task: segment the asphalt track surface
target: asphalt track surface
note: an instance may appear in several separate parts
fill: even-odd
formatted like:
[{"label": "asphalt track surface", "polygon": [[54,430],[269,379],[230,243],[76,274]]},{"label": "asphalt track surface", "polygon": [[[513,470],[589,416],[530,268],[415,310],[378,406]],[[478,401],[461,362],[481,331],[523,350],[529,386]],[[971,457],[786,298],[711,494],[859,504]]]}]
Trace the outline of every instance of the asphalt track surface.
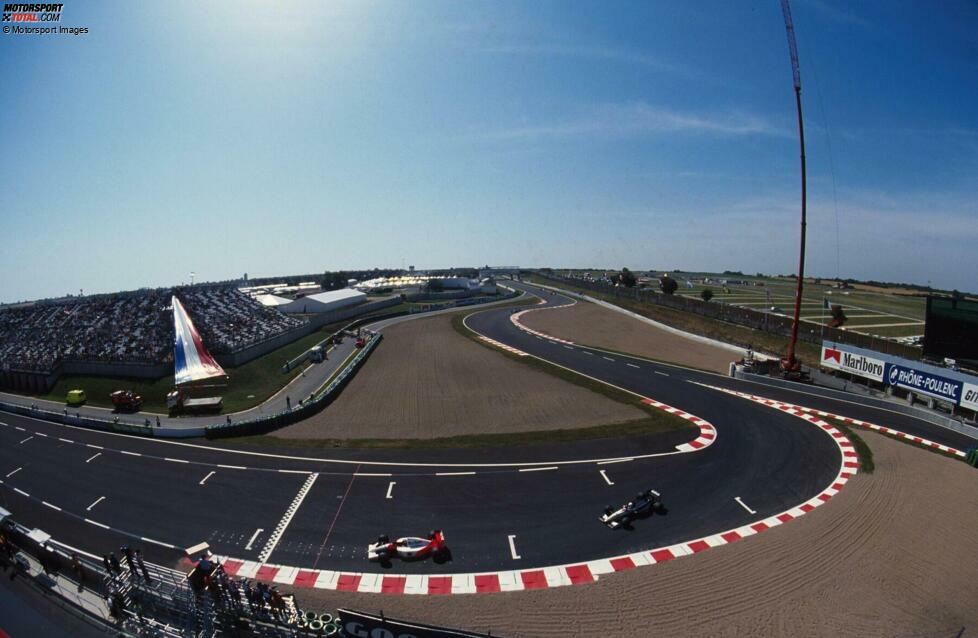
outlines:
[{"label": "asphalt track surface", "polygon": [[[478,450],[349,450],[298,452],[293,448],[255,450],[203,441],[181,442],[138,438],[64,426],[0,412],[0,504],[25,525],[39,527],[72,546],[99,556],[126,543],[142,546],[150,560],[174,565],[185,548],[206,541],[216,554],[312,569],[411,574],[437,574],[522,569],[602,558],[682,542],[746,524],[797,506],[826,488],[838,474],[841,458],[838,447],[824,431],[788,414],[695,383],[722,386],[882,424],[961,449],[975,444],[974,440],[944,428],[885,410],[744,382],[694,370],[547,340],[517,329],[507,308],[480,310],[466,320],[471,329],[527,353],[691,413],[712,423],[718,436],[709,448],[680,454],[675,446],[696,437],[695,430],[632,438]],[[422,535],[434,528],[444,529],[452,554],[451,561],[399,563],[386,567],[366,561],[366,544],[380,535]],[[596,520],[605,505],[617,505],[648,487],[659,491],[669,512],[636,522],[631,529],[610,530]],[[518,283],[553,306],[571,302],[568,298]]]}]

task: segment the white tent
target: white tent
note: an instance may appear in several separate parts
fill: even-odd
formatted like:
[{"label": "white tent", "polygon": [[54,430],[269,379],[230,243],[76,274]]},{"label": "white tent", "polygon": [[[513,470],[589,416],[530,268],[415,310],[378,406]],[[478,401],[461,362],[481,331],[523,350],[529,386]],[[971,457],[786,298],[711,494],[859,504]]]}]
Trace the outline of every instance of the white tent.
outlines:
[{"label": "white tent", "polygon": [[288,313],[319,313],[332,311],[359,304],[366,300],[366,294],[349,288],[325,292],[296,299],[278,307],[280,311]]}]

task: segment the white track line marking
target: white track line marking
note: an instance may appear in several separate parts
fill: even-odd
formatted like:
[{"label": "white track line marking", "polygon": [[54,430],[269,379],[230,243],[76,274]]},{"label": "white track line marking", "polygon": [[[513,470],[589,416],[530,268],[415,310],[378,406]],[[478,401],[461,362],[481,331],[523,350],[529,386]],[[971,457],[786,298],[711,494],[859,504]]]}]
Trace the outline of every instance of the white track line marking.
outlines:
[{"label": "white track line marking", "polygon": [[603,465],[619,463],[627,462],[635,460],[632,458],[623,458],[619,459],[615,459],[602,461],[597,462],[597,465]]},{"label": "white track line marking", "polygon": [[59,437],[58,439],[59,441],[71,444],[72,444],[76,443],[72,440],[64,438]]},{"label": "white track line marking", "polygon": [[293,470],[280,469],[276,470],[280,473],[299,474],[308,474],[312,473],[310,471],[298,470]]},{"label": "white track line marking", "polygon": [[217,467],[227,469],[231,469],[246,470],[247,468],[243,466],[229,465],[222,464],[218,464]]},{"label": "white track line marking", "polygon": [[640,366],[635,364],[630,363],[626,363],[627,366],[632,367],[638,369],[640,369]]},{"label": "white track line marking", "polygon": [[165,457],[164,460],[169,462],[180,463],[188,464],[189,462],[190,461],[180,459]]},{"label": "white track line marking", "polygon": [[199,480],[199,485],[204,485],[207,480],[216,473],[216,471],[212,471],[204,477],[200,482]]},{"label": "white track line marking", "polygon": [[19,467],[14,470],[8,473],[5,478],[9,478],[18,472],[23,468],[21,467]]},{"label": "white track line marking", "polygon": [[20,441],[19,444],[23,444],[30,440],[34,438],[34,436],[32,435]]},{"label": "white track line marking", "polygon": [[86,448],[87,447],[94,449],[102,450],[105,449],[101,446],[90,444],[86,444]]},{"label": "white track line marking", "polygon": [[86,508],[86,511],[91,511],[95,506],[106,498],[105,496],[102,496],[97,499],[90,505]]},{"label": "white track line marking", "polygon": [[615,359],[609,357],[603,356],[602,358],[608,361],[615,362]]},{"label": "white track line marking", "polygon": [[573,350],[573,347],[565,345],[563,347],[567,349]]},{"label": "white track line marking", "polygon": [[42,501],[42,504],[48,507],[57,511],[62,511],[61,508],[45,501]]},{"label": "white track line marking", "polygon": [[101,452],[99,452],[97,453],[86,460],[85,463],[89,463],[96,458],[101,455]]},{"label": "white track line marking", "polygon": [[263,528],[258,528],[254,533],[245,547],[245,550],[251,550],[253,544],[257,537],[263,531]]},{"label": "white track line marking", "polygon": [[659,375],[669,377],[670,375],[666,373],[661,372],[656,370],[654,373]]},{"label": "white track line marking", "polygon": [[396,482],[392,481],[389,484],[386,494],[386,499],[391,499],[393,498],[392,493],[393,488],[396,484]]},{"label": "white track line marking", "polygon": [[[437,467],[441,468],[464,467],[488,468],[513,467],[532,465],[524,462],[474,463],[411,463],[391,461],[354,460],[339,458],[298,456],[232,449],[184,442],[162,438],[147,438],[140,441],[147,445],[167,445],[204,450],[210,453],[214,453],[266,459],[269,458],[325,464],[398,467]],[[73,430],[83,430],[88,434],[110,437],[125,437],[131,440],[131,434],[91,430],[78,426],[54,423],[22,414],[22,418],[57,427]],[[617,389],[641,399],[649,398],[640,394],[601,380],[536,355],[531,355],[537,359],[567,371]],[[595,463],[609,459],[593,458],[588,459],[540,461],[540,464],[548,463],[568,466]],[[647,459],[677,455],[685,452],[671,451],[636,456],[631,459]],[[699,374],[728,378],[727,376],[649,360],[654,364],[695,371]],[[218,464],[218,467],[245,470],[250,469],[243,466]],[[114,452],[124,453],[134,456],[143,456],[137,453],[114,450]],[[691,379],[686,381],[696,384]]]},{"label": "white track line marking", "polygon": [[299,490],[283,517],[278,524],[259,555],[259,562],[263,563],[267,562],[271,554],[274,550],[296,512],[309,492],[319,475],[313,472],[307,478]]},{"label": "white track line marking", "polygon": [[610,479],[607,475],[605,470],[599,470],[599,472],[604,479],[606,483],[610,486],[614,485],[614,482],[610,480]]},{"label": "white track line marking", "polygon": [[15,492],[16,492],[24,496],[29,498],[30,494],[18,488],[13,488]]},{"label": "white track line marking", "polygon": [[520,555],[516,553],[515,540],[516,535],[508,535],[508,541],[512,557],[515,561],[521,559]]},{"label": "white track line marking", "polygon": [[145,537],[139,537],[142,541],[158,545],[166,548],[173,549],[177,549],[174,545],[158,541],[151,538]]},{"label": "white track line marking", "polygon": [[467,472],[439,472],[435,473],[435,476],[461,476],[474,475],[477,473],[473,471]]},{"label": "white track line marking", "polygon": [[356,472],[353,476],[364,477],[389,477],[394,476],[390,473],[366,473]]},{"label": "white track line marking", "polygon": [[90,519],[86,518],[83,520],[88,523],[104,529],[110,529],[110,527],[106,525]]},{"label": "white track line marking", "polygon": [[744,508],[748,513],[752,514],[752,515],[757,513],[757,512],[749,507],[743,502],[739,496],[734,498],[734,500]]},{"label": "white track line marking", "polygon": [[39,432],[34,433],[38,436],[46,438],[49,436],[47,434]]},{"label": "white track line marking", "polygon": [[121,450],[120,453],[126,455],[140,457],[143,455],[141,454],[123,450]]},{"label": "white track line marking", "polygon": [[534,472],[545,471],[556,470],[559,468],[556,466],[548,466],[550,467],[530,468],[524,468],[517,470],[520,472]]},{"label": "white track line marking", "polygon": [[593,355],[593,353],[585,350],[581,350],[582,353],[589,355]]}]

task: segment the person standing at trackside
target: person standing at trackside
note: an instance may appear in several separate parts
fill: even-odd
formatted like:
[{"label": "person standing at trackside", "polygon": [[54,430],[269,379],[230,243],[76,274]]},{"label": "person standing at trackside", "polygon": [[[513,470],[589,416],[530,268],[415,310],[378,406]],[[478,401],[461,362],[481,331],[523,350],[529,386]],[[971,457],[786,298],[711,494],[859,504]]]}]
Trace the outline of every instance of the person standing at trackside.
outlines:
[{"label": "person standing at trackside", "polygon": [[287,410],[291,410],[291,399],[289,395],[286,396]]},{"label": "person standing at trackside", "polygon": [[71,569],[75,576],[78,583],[78,592],[83,591],[85,576],[84,571],[77,553],[73,552],[71,556]]},{"label": "person standing at trackside", "polygon": [[156,426],[157,428],[161,427],[161,424],[159,415],[157,415],[156,418]]},{"label": "person standing at trackside", "polygon": [[135,552],[135,560],[146,582],[148,583],[153,582],[151,578],[144,562],[141,550],[137,549]]}]

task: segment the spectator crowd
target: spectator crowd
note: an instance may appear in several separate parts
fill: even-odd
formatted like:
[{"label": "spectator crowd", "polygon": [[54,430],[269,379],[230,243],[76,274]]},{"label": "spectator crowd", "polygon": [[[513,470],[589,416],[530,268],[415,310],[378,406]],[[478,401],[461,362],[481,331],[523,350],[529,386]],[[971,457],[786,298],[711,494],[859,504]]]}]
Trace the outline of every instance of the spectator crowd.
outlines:
[{"label": "spectator crowd", "polygon": [[172,360],[174,336],[171,297],[174,293],[182,300],[208,349],[215,354],[236,352],[301,325],[303,321],[266,307],[230,286],[146,290],[19,305],[0,310],[0,368],[52,371],[64,361],[79,361],[120,363],[162,363]]}]

